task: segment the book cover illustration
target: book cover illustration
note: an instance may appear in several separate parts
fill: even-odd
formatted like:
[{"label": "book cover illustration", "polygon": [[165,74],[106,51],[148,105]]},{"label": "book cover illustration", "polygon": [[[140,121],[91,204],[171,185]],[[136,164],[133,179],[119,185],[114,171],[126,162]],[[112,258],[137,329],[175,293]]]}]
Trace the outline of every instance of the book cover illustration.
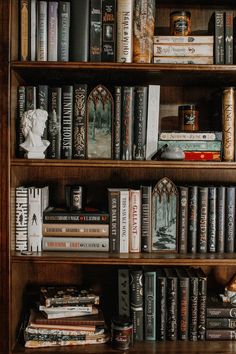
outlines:
[{"label": "book cover illustration", "polygon": [[108,159],[112,159],[112,125],[114,113],[114,104],[112,96],[108,89],[102,85],[97,85],[91,92],[88,97],[88,101],[87,105],[88,109],[88,117],[87,121],[88,127],[88,141],[87,152],[88,158]]}]

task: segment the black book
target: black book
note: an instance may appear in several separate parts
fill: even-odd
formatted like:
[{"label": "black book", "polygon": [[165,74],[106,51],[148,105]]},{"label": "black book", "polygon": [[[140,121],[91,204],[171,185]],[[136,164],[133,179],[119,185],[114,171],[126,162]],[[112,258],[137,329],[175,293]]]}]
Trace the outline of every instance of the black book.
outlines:
[{"label": "black book", "polygon": [[87,84],[74,84],[74,102],[73,125],[73,146],[72,150],[73,158],[78,159],[85,159],[86,155],[86,146],[87,118],[86,120],[87,112]]},{"label": "black book", "polygon": [[165,273],[167,278],[166,299],[166,339],[169,340],[177,340],[177,327],[178,305],[178,279],[177,274],[174,268],[164,268]]},{"label": "black book", "polygon": [[198,268],[194,270],[198,278],[198,340],[205,340],[206,330],[206,311],[207,291],[207,277],[206,275],[201,268]]},{"label": "black book", "polygon": [[114,62],[116,59],[116,0],[102,0],[102,61],[105,62]]},{"label": "black book", "polygon": [[122,90],[121,86],[115,86],[114,103],[114,133],[113,152],[113,159],[116,160],[120,160],[121,158],[121,128],[122,108]]},{"label": "black book", "polygon": [[133,137],[134,113],[134,87],[126,86],[124,86],[123,89],[122,115],[122,160],[132,160]]},{"label": "black book", "polygon": [[179,242],[178,247],[179,253],[187,253],[188,246],[187,241],[188,243],[187,237],[188,239],[188,187],[186,186],[179,186]]},{"label": "black book", "polygon": [[188,191],[188,242],[187,240],[188,248],[188,252],[191,253],[196,253],[197,251],[197,233],[198,213],[198,187],[196,186],[189,186]]},{"label": "black book", "polygon": [[207,248],[208,228],[208,187],[199,186],[198,189],[198,249],[199,253],[205,253],[207,252]]},{"label": "black book", "polygon": [[213,186],[209,186],[208,203],[208,237],[207,242],[208,240],[208,252],[213,253],[217,252],[216,251],[216,226],[217,212],[216,208],[217,204],[217,188]]},{"label": "black book", "polygon": [[144,339],[147,340],[156,340],[156,272],[153,270],[147,271],[149,270],[145,270],[144,273]]},{"label": "black book", "polygon": [[61,111],[62,91],[61,87],[50,87],[49,90],[49,104],[48,127],[48,139],[50,142],[47,153],[48,158],[55,159],[60,159],[61,157]]},{"label": "black book", "polygon": [[70,9],[70,2],[68,1],[59,1],[58,8],[58,61],[69,61],[69,53],[70,33],[70,16],[71,18]]},{"label": "black book", "polygon": [[225,19],[225,39],[224,37],[225,43],[225,63],[226,65],[230,65],[233,64],[233,17],[234,19],[233,11],[225,11],[224,16],[225,16],[224,21]]},{"label": "black book", "polygon": [[62,138],[61,149],[61,158],[64,159],[72,159],[72,135],[73,113],[73,86],[71,85],[67,85],[62,87],[62,129],[61,134]]},{"label": "black book", "polygon": [[102,0],[91,0],[90,3],[90,36],[89,47],[90,61],[93,62],[101,62],[102,42]]},{"label": "black book", "polygon": [[209,329],[236,329],[236,319],[226,318],[207,318],[206,321],[206,328]]},{"label": "black book", "polygon": [[215,39],[214,44],[215,42],[215,64],[224,64],[224,47],[225,49],[224,42],[224,12],[220,10],[216,10],[218,11],[215,11],[215,35],[214,33],[215,38],[213,39]]},{"label": "black book", "polygon": [[187,271],[190,279],[189,304],[189,340],[193,341],[197,341],[198,337],[198,277],[195,273],[193,269],[189,268]]},{"label": "black book", "polygon": [[217,187],[217,220],[216,218],[217,224],[217,241],[216,239],[217,245],[217,252],[222,253],[224,253],[225,249],[225,188],[224,186],[221,186]]},{"label": "black book", "polygon": [[134,101],[134,138],[133,155],[133,159],[136,160],[144,160],[145,158],[146,144],[146,136],[147,114],[147,106],[148,88],[144,86],[137,86],[136,88],[135,86]]},{"label": "black book", "polygon": [[178,277],[179,281],[177,282],[179,283],[178,288],[178,339],[183,340],[188,340],[189,336],[189,277],[185,269],[183,268],[176,268],[176,270]]},{"label": "black book", "polygon": [[235,244],[235,187],[231,186],[227,187],[226,188],[226,197],[225,218],[225,252],[230,253],[234,252]]},{"label": "black book", "polygon": [[22,147],[20,147],[20,143],[21,145],[24,141],[24,138],[23,133],[21,127],[21,121],[23,114],[25,111],[26,100],[25,93],[26,89],[25,86],[18,86],[17,93],[18,107],[17,111],[16,128],[16,156],[19,157],[23,157],[24,155],[24,151]]},{"label": "black book", "polygon": [[152,241],[151,237],[152,231],[152,216],[151,212],[152,208],[152,186],[143,186],[145,185],[141,186],[141,221],[142,219],[141,226],[141,251],[144,252],[151,252],[152,248]]},{"label": "black book", "polygon": [[207,305],[206,312],[207,318],[232,318],[236,319],[236,305],[234,304],[224,302],[216,295],[212,295],[207,297]]},{"label": "black book", "polygon": [[167,279],[163,269],[161,268],[157,268],[156,271],[156,279],[157,283],[156,290],[156,317],[157,335],[157,340],[161,341],[165,341],[166,339],[166,326],[167,316],[166,307],[167,299],[166,295],[167,289]]},{"label": "black book", "polygon": [[[48,85],[38,85],[37,88],[36,100],[36,104],[37,108],[48,111],[48,89],[49,91]],[[46,127],[43,134],[43,138],[46,139],[47,139],[48,130],[47,125],[48,125],[48,121],[47,119],[46,126]]]},{"label": "black book", "polygon": [[129,318],[130,318],[130,288],[129,273],[129,269],[125,269],[121,268],[119,269],[118,270],[118,312],[119,316],[125,316]]},{"label": "black book", "polygon": [[229,330],[223,329],[208,329],[206,332],[206,340],[231,340],[235,341],[236,339],[236,331],[228,329]]},{"label": "black book", "polygon": [[90,0],[71,0],[71,12],[70,35],[70,61],[82,61],[87,62],[89,57],[89,10]]},{"label": "black book", "polygon": [[144,292],[143,283],[143,271],[141,270],[135,270],[131,269],[130,272],[130,306],[131,316],[133,324],[133,329],[134,339],[137,341],[141,341],[144,339],[143,322],[143,290]]},{"label": "black book", "polygon": [[36,86],[26,86],[26,93],[25,91],[26,96],[25,109],[26,111],[31,110],[35,110],[36,108]]}]

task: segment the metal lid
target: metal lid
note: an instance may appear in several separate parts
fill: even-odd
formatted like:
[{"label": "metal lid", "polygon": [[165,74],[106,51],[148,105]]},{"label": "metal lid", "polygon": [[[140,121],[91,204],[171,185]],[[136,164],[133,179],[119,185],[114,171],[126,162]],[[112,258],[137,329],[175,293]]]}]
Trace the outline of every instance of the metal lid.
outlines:
[{"label": "metal lid", "polygon": [[197,110],[199,109],[197,105],[191,104],[187,105],[181,105],[177,108],[180,110]]},{"label": "metal lid", "polygon": [[191,17],[191,13],[188,11],[181,10],[177,11],[171,12],[170,16],[178,15],[181,16],[186,16],[190,18]]}]

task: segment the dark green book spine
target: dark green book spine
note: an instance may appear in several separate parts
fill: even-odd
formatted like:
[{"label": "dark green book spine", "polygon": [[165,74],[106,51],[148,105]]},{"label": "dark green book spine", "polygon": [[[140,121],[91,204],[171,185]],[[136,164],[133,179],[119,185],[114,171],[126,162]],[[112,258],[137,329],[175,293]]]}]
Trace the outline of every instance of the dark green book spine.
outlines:
[{"label": "dark green book spine", "polygon": [[114,107],[115,112],[114,113],[114,137],[113,152],[113,156],[114,160],[120,160],[121,158],[121,127],[122,107],[122,91],[121,86],[115,86],[115,90]]},{"label": "dark green book spine", "polygon": [[62,91],[62,131],[61,135],[62,135],[61,157],[63,159],[72,159],[72,138],[73,106],[73,86],[69,85],[65,86],[63,86]]},{"label": "dark green book spine", "polygon": [[198,187],[196,186],[189,186],[189,196],[188,201],[189,199],[188,206],[188,252],[191,253],[196,253],[197,251],[197,232],[198,202]]},{"label": "dark green book spine", "polygon": [[134,138],[133,155],[133,159],[136,160],[144,160],[145,158],[146,142],[146,132],[147,110],[147,104],[148,88],[144,86],[137,86],[136,88],[135,86],[134,101]]},{"label": "dark green book spine", "polygon": [[61,157],[61,116],[62,94],[62,88],[60,87],[55,87],[51,88],[50,86],[49,93],[49,105],[48,128],[48,139],[50,142],[50,144],[48,148],[48,155],[47,153],[48,158],[55,159],[60,159]]},{"label": "dark green book spine", "polygon": [[122,115],[122,160],[132,160],[133,138],[134,113],[134,87],[124,86],[123,89],[123,94]]},{"label": "dark green book spine", "polygon": [[215,12],[215,42],[214,40],[215,46],[215,64],[224,64],[224,12],[219,10],[218,10],[216,11]]},{"label": "dark green book spine", "polygon": [[144,274],[144,339],[147,340],[156,340],[156,272],[154,271],[145,271]]}]

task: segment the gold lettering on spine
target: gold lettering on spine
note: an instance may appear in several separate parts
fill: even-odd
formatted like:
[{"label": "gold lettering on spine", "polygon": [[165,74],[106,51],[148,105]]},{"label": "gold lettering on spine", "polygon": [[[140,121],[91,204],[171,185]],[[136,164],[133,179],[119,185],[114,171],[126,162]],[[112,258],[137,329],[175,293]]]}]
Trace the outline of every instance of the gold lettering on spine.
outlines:
[{"label": "gold lettering on spine", "polygon": [[224,161],[234,161],[234,153],[235,149],[234,147],[235,143],[234,132],[235,112],[234,97],[235,93],[235,89],[233,87],[229,87],[231,88],[228,88],[223,91],[222,108],[222,118],[223,140],[223,157]]}]

